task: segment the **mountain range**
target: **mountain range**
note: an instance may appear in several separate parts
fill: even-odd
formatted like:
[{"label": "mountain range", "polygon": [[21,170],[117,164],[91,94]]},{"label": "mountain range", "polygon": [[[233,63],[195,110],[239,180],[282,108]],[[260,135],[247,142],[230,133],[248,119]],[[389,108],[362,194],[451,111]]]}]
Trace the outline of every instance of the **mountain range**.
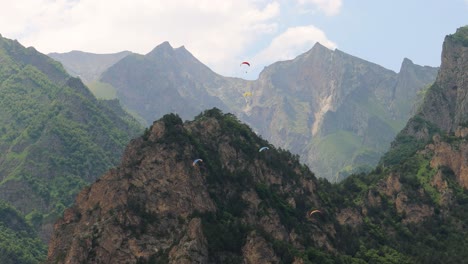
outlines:
[{"label": "mountain range", "polygon": [[[435,79],[438,68],[416,65],[408,59],[404,59],[399,74],[338,50],[331,50],[318,43],[309,51],[292,60],[274,63],[263,70],[257,80],[251,81],[218,75],[203,64],[183,47],[173,49],[168,42],[164,42],[146,55],[131,54],[116,62],[101,73],[98,82],[117,98],[131,112],[145,120],[147,125],[168,112],[178,113],[184,121],[190,119],[205,109],[213,107],[235,114],[266,139],[276,145],[300,155],[301,159],[312,168],[318,176],[334,181],[339,181],[354,172],[367,171],[375,166],[383,153],[388,150],[391,142],[417,108],[422,99],[424,92]],[[53,55],[64,64],[77,65],[80,61],[73,54]],[[252,96],[242,97],[248,91]],[[77,68],[88,69],[85,64]]]},{"label": "mountain range", "polygon": [[[193,121],[183,121],[177,114],[168,114],[152,124],[143,135],[131,141],[124,152],[121,164],[106,173],[93,184],[80,192],[74,205],[65,211],[63,217],[56,223],[47,258],[47,263],[340,263],[466,263],[468,239],[466,220],[468,216],[468,158],[468,116],[466,97],[468,86],[466,81],[468,65],[468,26],[459,29],[444,39],[441,66],[434,83],[427,90],[420,106],[392,143],[390,149],[371,172],[355,174],[336,184],[317,178],[306,165],[301,164],[298,156],[275,146],[262,138],[232,114],[223,114],[221,110],[214,108],[196,116]],[[259,149],[266,146],[270,149],[260,152]]]},{"label": "mountain range", "polygon": [[[467,256],[464,250],[468,243],[464,220],[467,216],[467,119],[466,94],[468,27],[463,27],[445,38],[441,67],[433,85],[423,85],[434,68],[417,66],[405,58],[389,104],[384,103],[386,114],[380,115],[378,111],[356,111],[360,115],[370,113],[382,120],[406,111],[415,113],[393,142],[391,148],[369,174],[355,174],[336,185],[317,178],[306,165],[300,164],[298,153],[292,154],[261,138],[260,129],[250,130],[256,113],[270,97],[256,93],[263,91],[272,93],[270,108],[280,106],[276,113],[302,114],[296,106],[314,97],[300,90],[300,83],[288,86],[290,82],[281,83],[281,72],[304,60],[313,65],[305,55],[324,48],[319,45],[294,60],[272,64],[262,74],[264,83],[220,76],[204,66],[182,47],[175,50],[165,42],[147,55],[129,54],[105,63],[107,68],[95,82],[97,91],[104,87],[107,100],[97,99],[80,78],[71,77],[60,64],[32,48],[26,48],[17,42],[0,37],[0,148],[3,153],[0,160],[0,263],[40,263],[46,258],[46,243],[50,242],[47,264],[64,260],[89,262],[172,263],[190,263],[194,260],[204,263],[234,262],[257,263],[415,263],[463,263]],[[126,68],[118,64],[131,56],[145,78],[153,77],[144,71],[146,66],[161,73],[163,91],[172,91],[172,83],[182,88],[166,99],[176,100],[203,95],[193,100],[193,109],[217,103],[220,109],[234,109],[232,114],[224,114],[218,109],[203,111],[191,122],[191,113],[165,115],[145,130],[126,111],[142,116],[117,100],[117,88],[101,79],[115,65],[125,79],[133,79],[132,67]],[[330,105],[353,111],[369,102],[385,102],[388,90],[382,89],[376,94],[359,98],[364,85],[350,88],[330,95]],[[367,78],[353,78],[341,73],[347,83],[371,83],[385,75],[378,87],[394,81],[393,75],[365,74],[381,67],[361,60],[363,65],[355,68],[346,66],[344,72],[358,72]],[[334,130],[317,124],[314,111],[309,128],[313,138]],[[334,119],[326,116],[347,111],[332,109],[325,112],[321,122],[327,124],[347,124],[347,119]],[[355,58],[338,50],[323,49],[342,64],[349,56],[355,65]],[[162,54],[168,63],[177,58],[176,67],[160,71]],[[395,105],[400,97],[415,95],[412,105]],[[307,99],[303,101],[278,88],[283,86]],[[339,98],[346,98],[354,107],[334,103]],[[270,129],[273,133],[286,119],[281,118]],[[50,240],[53,224],[60,215],[54,234]],[[285,100],[279,102],[274,92],[282,93]],[[244,91],[251,91],[252,97],[242,98]],[[269,146],[268,151],[258,152],[262,146]],[[198,158],[204,160],[194,165],[193,160]],[[194,86],[198,93],[189,93]]]}]

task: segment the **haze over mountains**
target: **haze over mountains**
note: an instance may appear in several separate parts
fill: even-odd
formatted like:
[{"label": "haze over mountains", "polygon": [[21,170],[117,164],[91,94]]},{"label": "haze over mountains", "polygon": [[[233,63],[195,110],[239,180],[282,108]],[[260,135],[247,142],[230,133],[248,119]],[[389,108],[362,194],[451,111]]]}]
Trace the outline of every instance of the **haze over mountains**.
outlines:
[{"label": "haze over mountains", "polygon": [[[266,67],[255,81],[220,76],[201,63],[183,47],[175,49],[166,41],[146,55],[132,54],[116,62],[101,74],[99,82],[107,85],[127,109],[146,120],[147,124],[169,112],[177,113],[184,119],[190,119],[205,109],[215,107],[234,114],[252,127],[255,131],[274,144],[300,155],[302,161],[308,164],[318,176],[337,181],[356,171],[367,170],[375,166],[397,133],[404,125],[422,98],[423,92],[435,79],[437,68],[417,66],[408,59],[403,60],[400,72],[396,73],[338,50],[331,51],[318,43],[311,49],[293,60],[278,62]],[[60,58],[71,57],[67,61],[55,56],[65,64],[70,63],[72,55],[62,54]],[[253,96],[245,98],[241,95],[246,92],[251,92]]]}]

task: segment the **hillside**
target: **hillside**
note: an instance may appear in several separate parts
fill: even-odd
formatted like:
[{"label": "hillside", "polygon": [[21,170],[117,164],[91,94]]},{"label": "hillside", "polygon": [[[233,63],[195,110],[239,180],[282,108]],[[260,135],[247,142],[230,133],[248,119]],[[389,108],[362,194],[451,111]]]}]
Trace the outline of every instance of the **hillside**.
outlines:
[{"label": "hillside", "polygon": [[11,206],[3,201],[0,201],[0,263],[5,264],[12,264],[23,263],[32,264],[44,259],[44,253],[46,250],[46,246],[39,238],[37,233],[24,218],[24,216]]},{"label": "hillside", "polygon": [[[79,79],[69,76],[60,64],[32,48],[25,48],[19,42],[0,37],[0,149],[2,153],[0,157],[0,200],[6,201],[18,211],[20,217],[25,217],[44,242],[48,240],[52,231],[53,223],[73,201],[77,192],[117,163],[125,145],[138,133],[142,130],[141,126],[115,102],[97,100],[88,89]],[[10,243],[14,246],[20,246],[6,237],[0,237],[1,243]]]}]

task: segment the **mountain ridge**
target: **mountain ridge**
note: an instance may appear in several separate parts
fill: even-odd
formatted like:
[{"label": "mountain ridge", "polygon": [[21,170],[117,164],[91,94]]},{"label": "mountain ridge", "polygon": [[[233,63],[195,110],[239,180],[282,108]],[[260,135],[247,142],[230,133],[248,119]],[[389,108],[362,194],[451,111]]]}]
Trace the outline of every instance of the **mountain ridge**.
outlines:
[{"label": "mountain ridge", "polygon": [[[207,108],[216,107],[224,111],[233,113],[268,140],[301,156],[307,164],[315,169],[318,176],[334,181],[343,179],[352,172],[367,170],[376,165],[380,157],[389,147],[391,142],[421,101],[421,90],[427,87],[435,78],[437,68],[419,66],[404,58],[400,72],[396,73],[379,65],[348,54],[338,49],[330,50],[318,42],[308,51],[291,60],[273,63],[264,69],[256,80],[250,81],[218,75],[197,59],[183,47],[174,48],[166,41],[156,47],[146,55],[136,55],[120,61],[103,73],[101,82],[113,87],[115,94],[127,108],[145,119],[148,125],[154,120],[169,112],[177,113],[186,121]],[[323,158],[315,153],[323,153]],[[337,139],[343,143],[337,144]]]}]

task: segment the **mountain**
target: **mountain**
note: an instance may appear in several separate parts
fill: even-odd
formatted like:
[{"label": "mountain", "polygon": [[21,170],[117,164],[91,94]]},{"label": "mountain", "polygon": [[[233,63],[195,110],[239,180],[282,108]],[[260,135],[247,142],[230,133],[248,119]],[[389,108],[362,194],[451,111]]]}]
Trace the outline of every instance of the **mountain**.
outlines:
[{"label": "mountain", "polygon": [[65,53],[52,53],[46,54],[50,57],[62,63],[69,74],[75,77],[79,77],[87,84],[92,82],[98,80],[101,74],[111,66],[123,58],[132,53],[128,51],[124,51],[116,53],[108,54],[98,54],[79,51],[72,51]]},{"label": "mountain", "polygon": [[[65,211],[64,216],[56,223],[54,236],[49,246],[48,263],[343,263],[466,263],[468,239],[466,220],[468,216],[468,189],[465,170],[467,163],[468,148],[466,140],[468,128],[463,100],[468,89],[466,81],[468,26],[445,38],[442,64],[435,83],[427,90],[421,106],[392,144],[392,148],[382,159],[380,165],[368,174],[354,174],[336,185],[324,180],[318,180],[306,166],[299,163],[298,156],[274,147],[254,133],[231,114],[223,114],[217,109],[206,111],[191,121],[184,122],[176,115],[170,114],[155,122],[141,137],[134,140],[128,145],[121,163],[79,194],[75,205]],[[261,146],[268,146],[269,150],[258,152]],[[201,162],[191,164],[196,158],[202,158]],[[311,214],[317,208],[320,212]]]},{"label": "mountain", "polygon": [[142,117],[150,124],[154,120],[169,112],[177,113],[184,119],[192,118],[203,110],[210,107],[227,108],[221,99],[208,92],[209,87],[223,86],[227,81],[202,64],[183,47],[173,49],[168,42],[164,42],[144,56],[135,54],[130,55],[121,60],[102,74],[101,82],[111,84],[116,90],[117,96],[122,104]]},{"label": "mountain", "polygon": [[369,169],[376,165],[380,157],[389,147],[391,142],[409,118],[418,96],[418,92],[434,81],[438,69],[430,67],[423,67],[413,64],[409,59],[405,59],[398,74],[377,65],[347,54],[339,50],[332,51],[317,43],[311,50],[293,60],[278,62],[268,67],[262,72],[254,89],[257,93],[244,120],[263,136],[275,144],[300,155],[304,162],[314,169],[317,175],[332,180],[346,176],[357,169]]},{"label": "mountain", "polygon": [[30,222],[43,240],[47,241],[51,234],[54,220],[60,216],[65,208],[70,206],[79,190],[91,182],[118,162],[125,145],[142,130],[141,126],[119,106],[117,101],[98,101],[80,79],[69,76],[61,65],[47,56],[38,52],[33,48],[26,48],[16,41],[0,37],[0,149],[2,154],[0,158],[0,200],[6,201]]},{"label": "mountain", "polygon": [[99,79],[102,73],[114,64],[123,58],[132,53],[128,51],[124,51],[111,54],[98,54],[79,51],[72,51],[67,53],[50,53],[48,56],[62,63],[69,74],[75,77],[78,77],[89,87],[96,97],[106,99],[113,99],[116,97],[114,88],[99,82]]},{"label": "mountain", "polygon": [[[279,260],[273,247],[283,248],[281,241],[292,239],[299,242],[307,236],[311,238],[315,230],[320,233],[317,221],[306,221],[305,213],[309,208],[321,207],[321,202],[316,193],[317,181],[311,172],[304,166],[299,164],[297,156],[275,148],[257,136],[245,125],[240,123],[232,114],[222,114],[218,109],[212,109],[197,117],[195,121],[183,123],[177,115],[171,114],[154,123],[143,136],[132,141],[127,148],[119,166],[109,171],[94,184],[80,193],[74,206],[66,211],[63,218],[56,224],[56,231],[49,247],[48,262],[53,263],[223,263],[237,263],[247,259],[251,263]],[[259,147],[269,145],[270,150],[259,152]],[[197,158],[204,160],[192,166],[192,161]],[[319,233],[319,239],[328,242]],[[271,245],[272,241],[277,241],[278,245]]]},{"label": "mountain", "polygon": [[[332,51],[318,43],[309,51],[292,60],[275,63],[264,69],[257,81],[249,81],[217,75],[195,58],[183,47],[175,49],[166,41],[144,56],[135,54],[125,57],[102,74],[101,82],[116,88],[117,96],[128,109],[143,117],[148,123],[168,112],[178,113],[186,121],[208,107],[215,107],[235,114],[257,132],[276,145],[300,155],[304,162],[313,168],[317,175],[334,181],[339,180],[356,171],[369,170],[377,164],[382,154],[389,149],[390,143],[402,128],[421,100],[423,90],[435,80],[438,68],[417,66],[408,59],[404,59],[399,74],[377,65],[347,54],[339,50]],[[253,92],[251,97],[241,97],[247,91]]]}]

